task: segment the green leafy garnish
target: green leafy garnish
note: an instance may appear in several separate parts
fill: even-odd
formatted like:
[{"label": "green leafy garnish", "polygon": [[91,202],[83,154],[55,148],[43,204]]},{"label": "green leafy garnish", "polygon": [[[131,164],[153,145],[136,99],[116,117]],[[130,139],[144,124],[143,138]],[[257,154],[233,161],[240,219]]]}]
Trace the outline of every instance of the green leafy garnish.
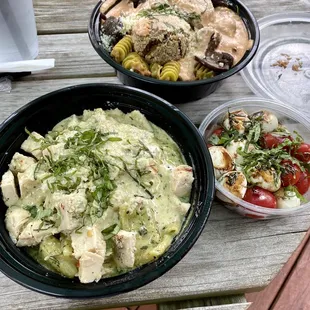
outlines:
[{"label": "green leafy garnish", "polygon": [[234,141],[238,141],[242,136],[238,131],[234,129],[226,130],[224,129],[223,133],[219,136],[215,134],[212,134],[208,141],[210,144],[214,145],[218,145],[226,147],[230,142]]},{"label": "green leafy garnish", "polygon": [[32,218],[36,218],[37,214],[37,207],[33,205],[34,206],[25,206],[24,209],[28,211],[30,214]]},{"label": "green leafy garnish", "polygon": [[289,160],[299,165],[299,161],[291,156],[288,152],[283,149],[283,147],[289,145],[291,141],[285,141],[277,147],[270,149],[253,149],[249,152],[245,150],[243,151],[238,148],[237,153],[243,157],[243,162],[240,164],[248,180],[252,170],[254,169],[259,170],[267,170],[274,169],[276,172],[279,179],[281,172],[285,172],[285,167],[280,163],[284,160]]},{"label": "green leafy garnish", "polygon": [[102,235],[103,233],[104,240],[108,240],[118,233],[120,230],[120,228],[118,224],[114,224],[101,231]]}]

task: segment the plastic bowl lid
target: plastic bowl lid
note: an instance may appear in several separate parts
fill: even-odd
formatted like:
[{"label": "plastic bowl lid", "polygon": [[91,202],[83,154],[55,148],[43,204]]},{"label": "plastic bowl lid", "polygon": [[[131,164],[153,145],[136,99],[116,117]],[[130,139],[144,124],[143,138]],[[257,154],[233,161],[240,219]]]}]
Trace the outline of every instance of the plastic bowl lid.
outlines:
[{"label": "plastic bowl lid", "polygon": [[301,12],[291,12],[271,15],[263,18],[258,21],[259,26],[261,33],[261,40],[259,49],[252,61],[248,65],[241,73],[242,76],[247,84],[256,95],[274,99],[292,105],[300,111],[307,111],[307,105],[310,101],[310,14]]}]

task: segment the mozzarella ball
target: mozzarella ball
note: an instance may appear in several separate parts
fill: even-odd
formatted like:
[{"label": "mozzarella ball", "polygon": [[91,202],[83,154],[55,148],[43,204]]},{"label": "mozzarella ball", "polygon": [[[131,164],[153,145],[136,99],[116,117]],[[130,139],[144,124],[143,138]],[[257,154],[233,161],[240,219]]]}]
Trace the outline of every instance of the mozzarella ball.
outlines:
[{"label": "mozzarella ball", "polygon": [[282,188],[275,192],[275,196],[277,201],[277,208],[282,209],[288,209],[297,207],[301,205],[301,201],[297,196],[295,192],[293,191],[284,190],[283,188]]},{"label": "mozzarella ball", "polygon": [[236,129],[240,134],[243,134],[250,123],[250,121],[247,113],[243,110],[235,110],[237,111],[230,112],[225,115],[223,122],[223,127],[228,130],[234,128],[232,129]]},{"label": "mozzarella ball", "polygon": [[247,188],[247,181],[245,176],[242,172],[238,171],[230,171],[225,174],[220,178],[219,182],[224,188],[235,196],[241,199],[243,198],[246,192]]},{"label": "mozzarella ball", "polygon": [[213,146],[209,148],[209,150],[213,164],[214,167],[215,177],[217,179],[222,175],[227,172],[233,170],[234,166],[234,163],[232,158],[225,148],[221,146]]},{"label": "mozzarella ball", "polygon": [[267,170],[254,168],[253,169],[249,171],[249,182],[260,187],[270,191],[274,192],[280,189],[281,185],[281,180],[275,169],[272,168]]},{"label": "mozzarella ball", "polygon": [[[241,165],[243,162],[243,156],[239,154],[238,155],[238,150],[244,151],[245,150],[246,142],[248,141],[244,140],[239,140],[241,141],[231,141],[226,147],[226,149],[234,161],[237,165]],[[248,147],[247,152],[249,152],[254,149],[255,149],[255,146],[252,144],[251,143]]]},{"label": "mozzarella ball", "polygon": [[253,114],[252,117],[259,119],[260,123],[261,121],[261,126],[262,132],[266,133],[271,132],[278,128],[278,120],[276,116],[272,113],[268,111],[264,110],[262,111],[260,111]]}]

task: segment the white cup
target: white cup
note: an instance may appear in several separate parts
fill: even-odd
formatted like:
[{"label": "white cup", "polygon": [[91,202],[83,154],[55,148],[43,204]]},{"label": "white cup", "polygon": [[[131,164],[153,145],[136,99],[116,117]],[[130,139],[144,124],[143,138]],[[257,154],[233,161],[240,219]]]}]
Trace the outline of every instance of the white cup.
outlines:
[{"label": "white cup", "polygon": [[38,53],[38,42],[36,26],[32,0],[0,0],[0,62],[6,62],[27,60],[31,60],[37,57]]}]

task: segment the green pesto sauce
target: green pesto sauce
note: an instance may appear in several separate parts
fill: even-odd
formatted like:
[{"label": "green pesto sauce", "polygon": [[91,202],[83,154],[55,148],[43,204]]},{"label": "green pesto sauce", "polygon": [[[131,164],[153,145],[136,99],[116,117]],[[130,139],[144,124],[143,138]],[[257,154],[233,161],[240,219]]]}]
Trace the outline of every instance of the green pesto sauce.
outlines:
[{"label": "green pesto sauce", "polygon": [[[85,110],[82,116],[72,116],[60,122],[42,139],[37,139],[30,133],[29,139],[33,138],[33,142],[38,145],[42,153],[37,162],[22,173],[28,173],[30,179],[28,191],[12,206],[8,210],[6,223],[9,231],[14,235],[16,227],[12,227],[10,217],[20,209],[29,211],[29,217],[15,237],[18,246],[30,246],[31,255],[39,262],[44,262],[44,266],[65,276],[70,276],[60,268],[70,263],[75,264],[79,258],[73,256],[79,245],[70,240],[84,234],[89,227],[94,228],[101,233],[105,243],[104,261],[101,276],[106,277],[116,275],[156,259],[165,252],[174,237],[179,233],[189,206],[190,189],[182,197],[176,194],[174,187],[173,170],[180,165],[186,165],[184,158],[178,146],[166,132],[148,121],[140,112],[136,111],[126,114],[117,109],[105,111],[100,108],[93,111]],[[135,233],[136,239],[134,257],[134,266],[128,267],[119,264],[114,237],[120,230]],[[49,244],[57,245],[58,251],[50,255],[46,238],[61,233],[61,240],[49,239]],[[76,267],[70,269],[73,276]],[[28,232],[28,239],[24,237]]]}]

